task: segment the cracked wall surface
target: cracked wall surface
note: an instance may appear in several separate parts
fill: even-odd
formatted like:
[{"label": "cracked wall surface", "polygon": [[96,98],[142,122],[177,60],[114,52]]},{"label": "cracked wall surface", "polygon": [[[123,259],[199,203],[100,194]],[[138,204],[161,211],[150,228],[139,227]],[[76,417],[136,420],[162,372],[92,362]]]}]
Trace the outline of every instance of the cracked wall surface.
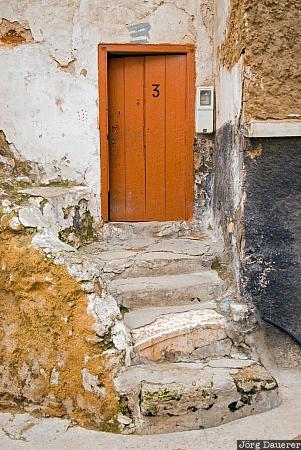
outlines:
[{"label": "cracked wall surface", "polygon": [[[100,174],[100,154],[98,124],[98,76],[97,47],[99,43],[129,43],[133,41],[129,26],[144,23],[149,24],[148,43],[196,44],[197,83],[213,84],[212,59],[213,0],[172,0],[168,1],[150,0],[145,2],[124,0],[116,2],[107,0],[100,2],[94,1],[68,0],[39,3],[31,0],[7,2],[0,0],[0,15],[3,19],[0,28],[0,58],[2,70],[0,85],[1,129],[23,159],[35,162],[44,170],[41,176],[42,182],[67,180],[90,185],[99,198]],[[17,36],[13,45],[1,45],[1,38],[7,41],[10,34]],[[13,102],[11,95],[12,90],[14,94]]]}]

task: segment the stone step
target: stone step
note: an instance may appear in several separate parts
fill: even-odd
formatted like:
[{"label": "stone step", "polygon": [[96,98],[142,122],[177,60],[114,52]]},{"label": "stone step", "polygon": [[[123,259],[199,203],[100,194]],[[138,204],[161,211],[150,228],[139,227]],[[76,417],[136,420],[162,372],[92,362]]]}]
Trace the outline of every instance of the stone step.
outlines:
[{"label": "stone step", "polygon": [[[186,311],[166,312],[158,315],[152,318],[149,323],[131,329],[132,343],[132,363],[137,364],[143,363],[164,361],[177,362],[184,362],[198,361],[210,358],[230,356],[232,350],[237,351],[227,333],[226,325],[224,317],[212,309],[191,309]],[[131,325],[135,325],[133,319]],[[149,310],[145,311],[149,314]]]},{"label": "stone step", "polygon": [[121,250],[106,251],[96,255],[91,256],[92,262],[97,262],[102,271],[104,279],[111,280],[118,279],[153,276],[165,274],[166,275],[174,275],[180,273],[191,273],[200,270],[206,262],[200,257],[167,252],[136,252],[129,250]]},{"label": "stone step", "polygon": [[173,306],[190,304],[208,301],[214,299],[220,295],[223,287],[223,283],[216,272],[210,269],[204,268],[198,272],[185,274],[130,278],[114,280],[108,284],[108,292],[113,295],[119,304],[131,310],[135,309],[160,306]]},{"label": "stone step", "polygon": [[124,323],[130,330],[144,326],[153,322],[160,316],[168,314],[183,312],[193,310],[197,310],[212,309],[216,308],[216,302],[210,301],[206,302],[184,305],[161,307],[146,308],[135,310],[129,312],[124,315]]},{"label": "stone step", "polygon": [[207,364],[195,363],[168,363],[134,366],[124,369],[115,382],[120,398],[121,412],[119,416],[120,422],[124,424],[125,432],[129,429],[139,434],[150,434],[194,430],[212,427],[253,414],[261,413],[279,405],[280,399],[276,380],[263,366],[250,360],[220,359],[211,361]]},{"label": "stone step", "polygon": [[86,233],[84,225],[88,217],[97,216],[97,207],[92,189],[85,186],[35,186],[37,187],[24,189],[18,191],[20,195],[24,197],[19,213],[19,220],[23,226],[33,228],[50,230],[55,237],[63,230],[74,230],[74,224],[76,221],[77,232]]},{"label": "stone step", "polygon": [[176,237],[183,236],[189,233],[189,224],[185,221],[174,221],[158,222],[155,221],[151,222],[110,222],[104,225],[102,233],[104,240],[115,238],[123,240],[136,236],[157,237]]},{"label": "stone step", "polygon": [[116,278],[140,277],[162,275],[171,275],[181,273],[187,273],[196,272],[204,266],[210,266],[216,255],[207,241],[181,238],[177,239],[159,239],[140,237],[136,237],[122,242],[102,242],[91,244],[82,248],[81,253],[97,262],[102,270],[104,278],[108,280]]}]

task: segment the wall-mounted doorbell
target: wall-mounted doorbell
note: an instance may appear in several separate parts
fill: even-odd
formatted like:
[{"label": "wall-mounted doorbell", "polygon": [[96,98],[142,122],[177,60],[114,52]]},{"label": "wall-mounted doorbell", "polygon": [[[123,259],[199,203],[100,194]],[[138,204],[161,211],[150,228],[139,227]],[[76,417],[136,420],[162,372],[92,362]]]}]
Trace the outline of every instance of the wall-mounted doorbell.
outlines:
[{"label": "wall-mounted doorbell", "polygon": [[214,88],[206,86],[199,86],[196,90],[196,133],[213,133],[214,129],[213,124],[214,100]]}]

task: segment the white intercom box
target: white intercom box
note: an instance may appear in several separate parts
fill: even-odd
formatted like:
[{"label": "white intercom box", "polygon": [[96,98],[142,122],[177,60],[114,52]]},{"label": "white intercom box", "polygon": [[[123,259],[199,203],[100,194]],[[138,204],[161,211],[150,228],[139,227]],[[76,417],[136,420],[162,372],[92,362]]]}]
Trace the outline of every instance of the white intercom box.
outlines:
[{"label": "white intercom box", "polygon": [[213,123],[214,109],[214,88],[206,86],[199,86],[196,90],[196,133],[213,133],[214,129]]}]

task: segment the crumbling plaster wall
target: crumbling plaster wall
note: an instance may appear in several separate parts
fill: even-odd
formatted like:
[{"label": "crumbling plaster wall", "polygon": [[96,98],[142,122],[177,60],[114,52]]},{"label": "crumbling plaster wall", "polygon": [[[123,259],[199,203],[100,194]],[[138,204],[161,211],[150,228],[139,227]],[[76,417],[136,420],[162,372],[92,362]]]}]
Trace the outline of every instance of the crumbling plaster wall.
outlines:
[{"label": "crumbling plaster wall", "polygon": [[251,0],[231,0],[229,14],[227,22],[227,34],[220,50],[220,59],[223,66],[230,70],[238,63],[242,55],[244,56],[244,83],[243,118],[246,123],[252,120],[301,120],[300,76],[301,46],[301,34],[300,30],[301,8],[301,0],[260,0],[255,2]]},{"label": "crumbling plaster wall", "polygon": [[[218,223],[223,227],[224,234],[232,243],[233,258],[236,263],[236,273],[241,294],[255,304],[259,315],[275,321],[300,336],[300,327],[297,319],[300,306],[300,265],[296,250],[300,245],[300,213],[298,203],[300,192],[300,176],[298,171],[300,148],[300,138],[296,131],[289,137],[292,130],[298,130],[297,126],[300,121],[301,102],[300,87],[300,23],[301,1],[260,0],[256,2],[249,0],[224,0],[226,15],[219,9],[219,17],[227,20],[217,20],[216,36],[221,36],[216,45],[217,76],[217,91],[227,75],[234,82],[235,73],[240,66],[240,78],[241,94],[237,112],[227,121],[225,110],[230,110],[233,97],[238,99],[234,85],[230,91],[220,89],[218,101],[221,105],[217,111],[218,130],[216,139],[215,196],[213,202]],[[280,366],[301,366],[300,349],[290,340],[273,328],[265,328],[269,349]],[[260,120],[264,134],[259,133],[252,138],[243,137],[248,129],[244,124]],[[282,124],[282,132],[278,134],[276,124]],[[221,214],[218,208],[219,204],[223,205]],[[219,29],[220,23],[226,25]],[[240,84],[237,78],[236,87]],[[235,183],[238,188],[233,190]]]},{"label": "crumbling plaster wall", "polygon": [[100,167],[98,121],[98,74],[97,47],[99,43],[127,43],[135,41],[127,26],[149,22],[150,28],[146,37],[148,43],[192,43],[196,45],[197,83],[212,84],[212,62],[213,0],[150,0],[142,2],[137,0],[112,1],[108,0],[96,1],[73,0],[38,2],[32,0],[0,2],[0,34],[0,61],[2,69],[0,83],[0,128],[24,159],[37,162],[42,169],[40,182],[67,180],[89,184],[98,197],[100,187]]},{"label": "crumbling plaster wall", "polygon": [[93,320],[87,313],[89,297],[81,285],[71,276],[63,265],[56,265],[32,245],[32,236],[21,227],[16,231],[9,226],[8,216],[2,216],[0,225],[1,253],[5,253],[5,260],[1,259],[0,284],[1,361],[0,368],[0,409],[23,410],[48,416],[68,417],[80,424],[101,427],[112,425],[118,409],[118,402],[112,381],[113,375],[109,360],[105,354],[105,347],[93,329]]},{"label": "crumbling plaster wall", "polygon": [[[243,73],[243,60],[239,56],[231,66],[227,65],[221,55],[221,50],[224,46],[230,32],[229,18],[232,12],[232,4],[230,0],[220,0],[215,3],[215,26],[214,39],[215,43],[214,52],[215,74],[216,102],[216,129],[219,130],[226,122],[237,123],[240,118],[241,113],[242,95]],[[229,57],[232,57],[231,51]]]},{"label": "crumbling plaster wall", "polygon": [[[85,186],[43,186],[20,189],[19,182],[28,178],[29,163],[13,159],[5,140],[0,141],[0,343],[0,409],[21,410],[47,416],[69,417],[73,422],[108,430],[117,430],[118,397],[113,384],[113,377],[127,357],[127,334],[117,302],[106,291],[99,265],[88,259],[77,250],[78,245],[92,241],[97,232],[90,213],[91,189]],[[63,238],[74,246],[62,242]]]},{"label": "crumbling plaster wall", "polygon": [[[231,245],[238,272],[240,264],[239,257],[243,257],[244,237],[244,227],[242,219],[244,212],[244,204],[248,195],[244,184],[245,170],[249,167],[243,163],[249,157],[247,152],[248,144],[244,134],[244,126],[247,121],[261,120],[298,119],[298,110],[300,113],[300,99],[298,74],[295,70],[295,64],[299,59],[300,49],[297,44],[300,40],[300,32],[295,18],[300,16],[300,1],[292,2],[273,0],[262,0],[255,2],[248,0],[221,0],[215,3],[215,45],[214,49],[216,100],[216,132],[214,162],[214,182],[213,209],[215,221],[223,230],[225,239]],[[276,60],[279,68],[277,73],[274,68]],[[290,40],[291,30],[294,30],[294,37]],[[285,79],[286,75],[291,77],[287,84]]]},{"label": "crumbling plaster wall", "polygon": [[243,200],[242,189],[242,166],[243,160],[242,149],[242,138],[240,124],[242,109],[243,87],[243,56],[230,68],[224,65],[220,53],[229,32],[229,18],[231,14],[231,0],[219,0],[215,5],[214,59],[215,63],[216,121],[215,148],[213,162],[214,181],[213,186],[213,198],[212,202],[214,221],[215,226],[222,230],[226,246],[230,250],[229,255],[235,265],[237,274],[239,270],[239,261],[236,247],[240,246],[238,229],[240,224],[239,219],[241,212]]}]

